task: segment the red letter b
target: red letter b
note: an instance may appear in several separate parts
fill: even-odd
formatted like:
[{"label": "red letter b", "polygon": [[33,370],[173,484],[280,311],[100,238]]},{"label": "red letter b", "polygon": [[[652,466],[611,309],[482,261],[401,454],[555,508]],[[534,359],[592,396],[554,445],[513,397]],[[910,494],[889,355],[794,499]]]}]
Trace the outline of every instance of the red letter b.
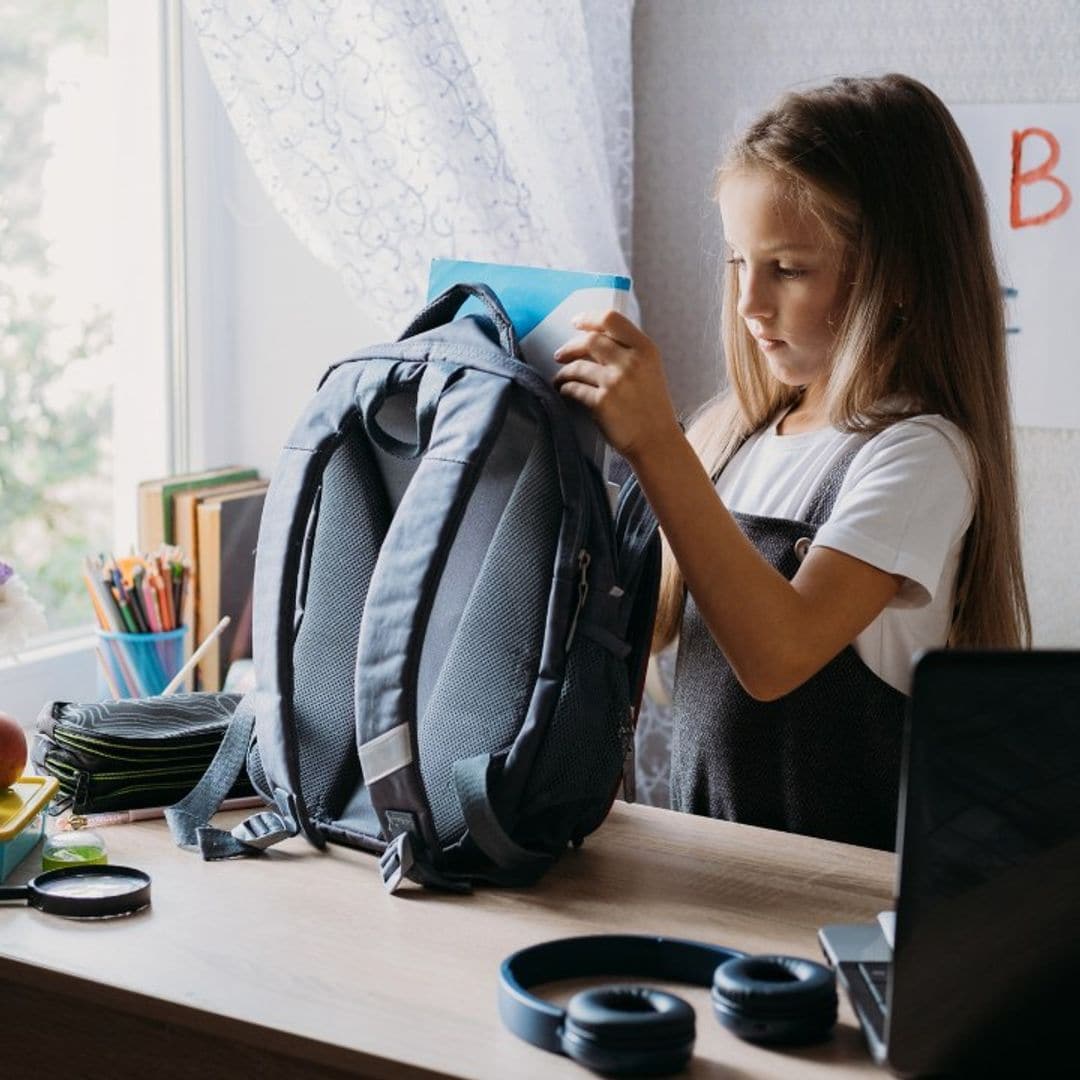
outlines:
[{"label": "red letter b", "polygon": [[[1013,229],[1044,224],[1063,215],[1071,204],[1072,197],[1069,188],[1059,177],[1052,175],[1052,170],[1058,163],[1060,156],[1059,143],[1053,134],[1042,128],[1029,128],[1019,132],[1014,131],[1012,138],[1012,168],[1010,214],[1010,223]],[[1026,218],[1021,215],[1021,188],[1039,181],[1046,181],[1056,185],[1061,194],[1057,203],[1049,211]],[[1030,136],[1038,136],[1045,140],[1049,147],[1049,156],[1041,165],[1027,171],[1021,171],[1023,141]]]}]

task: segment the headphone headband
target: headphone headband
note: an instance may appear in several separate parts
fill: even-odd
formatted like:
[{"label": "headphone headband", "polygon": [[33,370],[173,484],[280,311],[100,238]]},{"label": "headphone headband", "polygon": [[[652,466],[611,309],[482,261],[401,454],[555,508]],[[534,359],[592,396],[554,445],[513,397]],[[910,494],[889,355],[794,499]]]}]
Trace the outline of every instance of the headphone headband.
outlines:
[{"label": "headphone headband", "polygon": [[826,1037],[835,1022],[837,1005],[834,972],[813,961],[788,956],[748,956],[740,951],[688,940],[637,935],[593,935],[552,940],[519,950],[501,963],[499,981],[499,1009],[502,1020],[515,1035],[544,1050],[565,1055],[604,1075],[673,1073],[684,1067],[691,1057],[696,1033],[694,1011],[687,1002],[665,991],[639,986],[609,986],[580,991],[562,1008],[529,992],[541,983],[585,977],[643,977],[711,988],[712,1009],[720,1023],[742,1038],[761,1043],[800,1044]]},{"label": "headphone headband", "polygon": [[566,1010],[527,992],[533,986],[558,980],[588,977],[628,976],[673,981],[711,988],[716,967],[731,959],[746,956],[740,951],[683,939],[637,935],[587,935],[550,941],[522,949],[506,959],[500,967],[499,1008],[502,1020],[512,1032],[528,1042],[550,1052],[563,1053],[562,1032],[566,1017]]}]

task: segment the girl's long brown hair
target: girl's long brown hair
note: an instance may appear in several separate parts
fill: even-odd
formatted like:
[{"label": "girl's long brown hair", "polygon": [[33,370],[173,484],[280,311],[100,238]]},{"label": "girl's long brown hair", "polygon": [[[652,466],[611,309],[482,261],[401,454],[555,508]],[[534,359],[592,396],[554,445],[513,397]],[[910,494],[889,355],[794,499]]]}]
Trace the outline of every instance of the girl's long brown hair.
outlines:
[{"label": "girl's long brown hair", "polygon": [[[1030,644],[1030,619],[1021,561],[1017,491],[1006,360],[1003,298],[996,270],[983,189],[966,143],[946,107],[932,91],[911,77],[892,74],[873,78],[838,78],[823,87],[787,95],[751,125],[729,150],[718,171],[717,189],[730,171],[767,169],[805,212],[814,213],[845,252],[852,285],[845,315],[837,331],[827,397],[831,422],[842,430],[876,433],[904,416],[936,412],[954,423],[965,434],[974,467],[974,517],[962,547],[948,645],[1024,647]],[[742,440],[795,401],[800,391],[772,378],[738,312],[738,274],[727,273],[723,291],[723,340],[728,378],[726,390],[698,414],[687,434],[708,471],[715,477]],[[685,596],[684,582],[666,544],[654,648],[668,644],[677,633]]]}]

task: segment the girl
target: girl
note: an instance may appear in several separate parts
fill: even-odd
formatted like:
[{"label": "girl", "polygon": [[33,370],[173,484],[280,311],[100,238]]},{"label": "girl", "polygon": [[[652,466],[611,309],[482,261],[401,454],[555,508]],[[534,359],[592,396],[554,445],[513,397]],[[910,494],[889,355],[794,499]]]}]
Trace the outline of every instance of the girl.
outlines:
[{"label": "girl", "polygon": [[1029,643],[1030,624],[1021,565],[1002,306],[982,190],[969,152],[946,107],[928,88],[906,76],[838,79],[821,88],[785,96],[733,145],[720,167],[716,189],[729,255],[722,307],[728,389],[702,411],[684,437],[666,389],[659,351],[647,336],[617,312],[578,317],[580,336],[557,351],[559,391],[589,408],[608,439],[632,466],[665,536],[665,563],[654,649],[679,636],[673,709],[672,802],[677,809],[882,848],[894,845],[903,715],[913,660],[921,649],[944,646],[1022,646]]}]

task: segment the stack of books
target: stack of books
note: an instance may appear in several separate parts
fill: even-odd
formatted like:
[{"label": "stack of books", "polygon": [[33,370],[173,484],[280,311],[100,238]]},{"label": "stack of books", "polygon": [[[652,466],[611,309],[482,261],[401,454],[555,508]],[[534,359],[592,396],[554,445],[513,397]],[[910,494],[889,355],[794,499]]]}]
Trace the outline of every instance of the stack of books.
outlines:
[{"label": "stack of books", "polygon": [[139,547],[149,552],[164,544],[179,547],[192,568],[192,587],[185,592],[183,622],[194,630],[187,638],[188,654],[227,614],[232,621],[198,664],[196,686],[203,690],[221,690],[230,662],[252,656],[252,599],[255,555],[262,510],[268,483],[254,468],[231,466],[176,475],[142,482],[138,487]]}]

